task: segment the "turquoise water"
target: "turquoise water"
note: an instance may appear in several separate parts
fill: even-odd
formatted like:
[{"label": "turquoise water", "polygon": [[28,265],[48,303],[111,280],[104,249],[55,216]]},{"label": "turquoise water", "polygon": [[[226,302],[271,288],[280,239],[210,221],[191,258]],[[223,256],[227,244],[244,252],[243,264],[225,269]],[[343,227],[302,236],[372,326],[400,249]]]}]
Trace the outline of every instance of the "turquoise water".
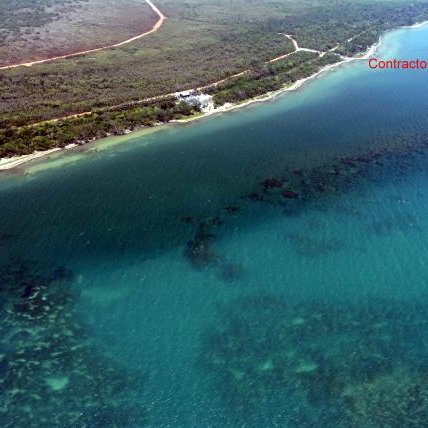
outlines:
[{"label": "turquoise water", "polygon": [[[2,176],[0,184],[0,321],[0,419],[6,427],[391,427],[428,427],[428,300],[428,192],[427,179],[428,155],[428,75],[423,71],[371,71],[363,61],[345,66],[271,102],[185,125],[177,125],[97,152],[87,147],[81,160],[46,169],[42,163],[31,165],[23,172]],[[428,28],[394,31],[384,37],[379,57],[425,58]]]}]

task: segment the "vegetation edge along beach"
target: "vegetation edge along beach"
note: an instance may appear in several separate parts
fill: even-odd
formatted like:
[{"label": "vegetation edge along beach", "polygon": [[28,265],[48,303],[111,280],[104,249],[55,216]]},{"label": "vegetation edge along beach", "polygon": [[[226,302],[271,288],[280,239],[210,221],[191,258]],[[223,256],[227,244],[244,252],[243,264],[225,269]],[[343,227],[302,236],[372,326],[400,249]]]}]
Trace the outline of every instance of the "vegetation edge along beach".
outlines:
[{"label": "vegetation edge along beach", "polygon": [[[256,103],[268,101],[285,92],[297,90],[305,83],[341,65],[358,60],[366,60],[375,54],[381,43],[383,35],[392,31],[417,28],[428,24],[428,20],[408,25],[404,25],[383,31],[378,40],[365,51],[351,57],[334,53],[335,48],[325,52],[318,52],[311,49],[299,48],[295,39],[287,35],[296,46],[296,50],[282,56],[289,61],[293,54],[309,54],[314,52],[315,57],[305,58],[301,63],[292,61],[287,70],[292,72],[297,70],[297,74],[286,74],[293,77],[291,81],[281,82],[279,86],[263,92],[252,94],[242,100],[231,102],[223,99],[219,102],[215,99],[227,85],[237,79],[259,80],[260,74],[251,70],[246,70],[228,78],[185,92],[198,94],[205,90],[212,97],[213,103],[208,110],[203,110],[198,102],[189,104],[184,97],[180,99],[180,93],[162,95],[143,100],[91,111],[23,126],[0,130],[0,171],[7,171],[18,167],[32,160],[41,158],[53,153],[74,148],[106,137],[124,135],[142,129],[172,123],[186,123],[219,113],[223,113]],[[119,116],[124,122],[118,126],[115,119],[113,129],[102,129],[99,125]],[[268,66],[273,63],[280,63],[280,57],[263,63]],[[81,128],[79,135],[74,135],[69,131],[73,128]],[[25,143],[14,147],[13,138]],[[315,62],[314,67],[304,68],[310,62]],[[30,140],[37,144],[26,144]]]}]

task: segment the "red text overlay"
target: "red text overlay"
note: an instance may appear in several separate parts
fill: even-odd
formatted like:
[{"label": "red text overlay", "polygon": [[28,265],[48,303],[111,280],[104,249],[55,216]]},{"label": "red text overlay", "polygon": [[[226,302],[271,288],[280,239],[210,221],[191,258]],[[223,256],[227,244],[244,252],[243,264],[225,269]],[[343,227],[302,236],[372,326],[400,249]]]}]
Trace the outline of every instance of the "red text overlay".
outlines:
[{"label": "red text overlay", "polygon": [[370,58],[368,61],[368,65],[370,69],[392,70],[399,69],[419,70],[423,70],[428,69],[428,60],[415,59],[413,60],[402,60],[392,59],[384,60],[376,58]]}]

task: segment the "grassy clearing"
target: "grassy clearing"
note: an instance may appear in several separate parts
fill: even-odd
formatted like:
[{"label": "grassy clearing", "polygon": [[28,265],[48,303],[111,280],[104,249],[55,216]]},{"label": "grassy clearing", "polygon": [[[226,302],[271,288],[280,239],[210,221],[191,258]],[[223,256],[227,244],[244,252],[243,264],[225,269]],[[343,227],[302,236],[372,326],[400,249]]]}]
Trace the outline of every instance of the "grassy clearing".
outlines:
[{"label": "grassy clearing", "polygon": [[0,5],[0,66],[53,57],[112,44],[122,41],[151,29],[158,19],[157,15],[144,0],[14,0],[4,0]]}]

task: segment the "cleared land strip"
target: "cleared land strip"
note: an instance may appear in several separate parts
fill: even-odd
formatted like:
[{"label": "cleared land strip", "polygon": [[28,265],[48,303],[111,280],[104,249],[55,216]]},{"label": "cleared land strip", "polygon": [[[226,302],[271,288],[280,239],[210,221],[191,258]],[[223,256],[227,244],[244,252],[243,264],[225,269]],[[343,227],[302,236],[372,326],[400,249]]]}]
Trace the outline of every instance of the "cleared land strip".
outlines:
[{"label": "cleared land strip", "polygon": [[35,65],[58,60],[70,58],[91,53],[98,52],[103,50],[122,46],[130,43],[141,38],[157,31],[162,25],[166,18],[160,10],[153,4],[151,0],[144,0],[158,16],[160,18],[158,20],[151,30],[133,37],[121,42],[115,44],[87,50],[63,55],[30,62],[14,64],[0,67],[0,70],[15,68],[24,66],[29,67]]}]

